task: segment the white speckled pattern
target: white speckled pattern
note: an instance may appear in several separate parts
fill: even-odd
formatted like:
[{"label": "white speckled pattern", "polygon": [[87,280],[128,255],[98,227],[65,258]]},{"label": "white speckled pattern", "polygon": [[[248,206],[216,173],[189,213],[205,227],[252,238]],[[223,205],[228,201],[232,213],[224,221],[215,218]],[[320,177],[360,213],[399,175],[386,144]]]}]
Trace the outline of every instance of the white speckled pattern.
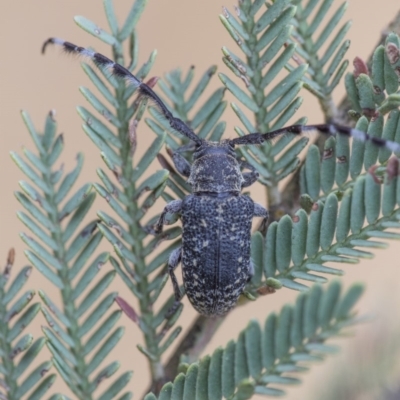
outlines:
[{"label": "white speckled pattern", "polygon": [[186,293],[194,308],[203,315],[223,315],[234,306],[250,276],[250,246],[251,224],[254,213],[254,202],[247,196],[240,195],[221,198],[191,195],[184,199],[181,212],[183,229],[182,270]]}]

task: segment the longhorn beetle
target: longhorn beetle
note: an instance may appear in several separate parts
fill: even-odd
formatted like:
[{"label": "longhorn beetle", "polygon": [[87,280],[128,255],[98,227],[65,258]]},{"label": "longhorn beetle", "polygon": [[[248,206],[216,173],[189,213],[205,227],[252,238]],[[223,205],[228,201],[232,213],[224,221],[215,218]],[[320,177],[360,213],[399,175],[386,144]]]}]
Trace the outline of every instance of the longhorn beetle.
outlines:
[{"label": "longhorn beetle", "polygon": [[[107,67],[113,75],[124,79],[138,89],[139,95],[151,100],[169,123],[171,128],[194,143],[193,162],[191,166],[181,154],[179,149],[173,153],[173,161],[178,172],[187,178],[193,192],[182,200],[174,200],[166,205],[154,228],[154,234],[161,234],[167,213],[180,213],[182,221],[182,246],[174,250],[169,257],[168,270],[174,290],[175,302],[172,311],[180,304],[182,296],[174,271],[181,262],[185,291],[192,305],[199,313],[209,317],[226,314],[236,303],[246,284],[252,277],[254,270],[250,256],[251,223],[253,217],[262,217],[265,225],[268,218],[268,211],[261,205],[254,202],[250,197],[241,194],[242,189],[251,185],[257,181],[259,175],[255,168],[247,163],[237,159],[234,146],[260,144],[286,133],[298,135],[308,131],[318,131],[327,135],[343,134],[364,141],[369,141],[380,147],[385,147],[392,151],[400,152],[400,144],[369,136],[364,132],[335,124],[303,125],[294,125],[266,133],[253,133],[240,137],[214,142],[199,138],[185,122],[175,117],[152,89],[133,75],[129,70],[101,54],[57,38],[50,38],[43,44],[42,53],[49,44],[61,45],[65,52],[84,56],[90,59],[99,67]],[[241,173],[242,168],[248,169],[250,172]]]}]

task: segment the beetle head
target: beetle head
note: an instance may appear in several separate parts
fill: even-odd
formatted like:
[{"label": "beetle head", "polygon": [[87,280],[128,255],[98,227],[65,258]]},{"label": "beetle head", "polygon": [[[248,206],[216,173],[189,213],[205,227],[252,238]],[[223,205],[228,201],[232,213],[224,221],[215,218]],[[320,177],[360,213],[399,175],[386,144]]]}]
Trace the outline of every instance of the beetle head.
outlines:
[{"label": "beetle head", "polygon": [[204,192],[217,194],[220,193],[233,192],[240,193],[243,179],[233,146],[227,141],[215,142],[204,141],[197,148],[193,155],[193,162],[190,175],[188,182],[192,187],[194,193]]}]

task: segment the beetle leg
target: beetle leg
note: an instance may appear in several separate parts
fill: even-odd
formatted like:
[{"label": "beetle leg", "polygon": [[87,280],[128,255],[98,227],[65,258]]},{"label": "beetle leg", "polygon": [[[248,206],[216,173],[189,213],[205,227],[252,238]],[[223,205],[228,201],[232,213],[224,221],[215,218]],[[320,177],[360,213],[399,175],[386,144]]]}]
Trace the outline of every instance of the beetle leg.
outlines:
[{"label": "beetle leg", "polygon": [[169,257],[168,266],[168,272],[173,286],[175,301],[171,308],[166,312],[166,317],[172,316],[179,306],[181,300],[183,296],[180,290],[178,282],[176,276],[174,272],[181,260],[182,254],[182,247],[179,247],[172,252]]},{"label": "beetle leg", "polygon": [[250,258],[250,262],[248,274],[247,283],[251,281],[252,277],[254,276],[255,270],[254,264],[252,260]]},{"label": "beetle leg", "polygon": [[247,187],[251,185],[256,182],[259,177],[259,172],[250,164],[246,161],[240,161],[240,167],[248,169],[252,172],[246,173],[242,173],[242,174],[244,181],[241,187]]},{"label": "beetle leg", "polygon": [[165,217],[168,212],[172,213],[176,213],[180,212],[182,205],[182,200],[174,200],[172,201],[166,205],[162,213],[161,214],[159,219],[156,224],[154,229],[154,233],[157,235],[161,233],[162,231],[163,226],[165,223]]},{"label": "beetle leg", "polygon": [[175,150],[175,152],[180,153],[187,152],[191,152],[191,153],[195,150],[196,146],[197,145],[193,142],[190,142],[186,144],[179,147]]},{"label": "beetle leg", "polygon": [[243,290],[242,295],[246,297],[247,299],[251,301],[255,301],[256,299],[256,297],[255,297],[249,292],[245,290]]},{"label": "beetle leg", "polygon": [[261,225],[260,230],[263,231],[265,230],[268,219],[268,215],[269,215],[268,211],[261,205],[257,203],[254,203],[254,211],[253,216],[256,217],[263,217],[263,220]]},{"label": "beetle leg", "polygon": [[189,177],[190,175],[191,166],[187,160],[180,154],[176,151],[172,153],[172,159],[176,168],[180,174],[186,177]]}]

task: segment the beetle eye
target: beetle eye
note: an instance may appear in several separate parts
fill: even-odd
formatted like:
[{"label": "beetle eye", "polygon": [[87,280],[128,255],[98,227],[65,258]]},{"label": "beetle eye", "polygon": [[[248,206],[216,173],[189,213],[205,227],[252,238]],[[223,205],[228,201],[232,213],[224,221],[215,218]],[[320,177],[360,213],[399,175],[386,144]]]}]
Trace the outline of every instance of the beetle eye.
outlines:
[{"label": "beetle eye", "polygon": [[195,149],[197,150],[202,147],[205,142],[202,138],[200,141],[196,141],[195,144]]}]

